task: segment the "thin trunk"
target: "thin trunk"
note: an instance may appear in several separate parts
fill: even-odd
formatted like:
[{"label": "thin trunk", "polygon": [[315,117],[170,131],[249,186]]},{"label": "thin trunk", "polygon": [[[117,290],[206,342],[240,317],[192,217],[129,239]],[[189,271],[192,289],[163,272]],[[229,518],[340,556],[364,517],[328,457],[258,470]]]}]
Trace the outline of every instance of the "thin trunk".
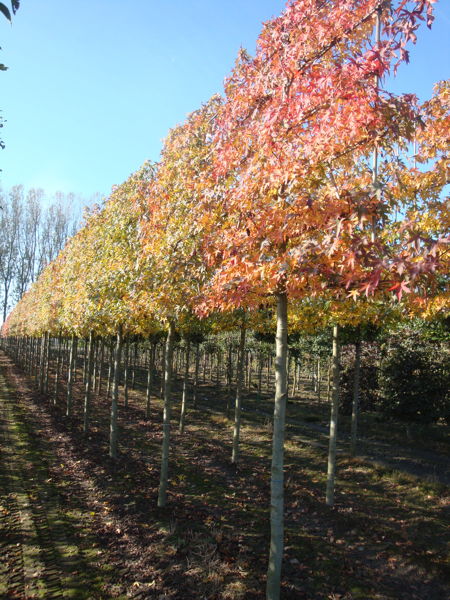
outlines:
[{"label": "thin trunk", "polygon": [[359,415],[360,385],[361,350],[361,340],[358,340],[355,345],[355,362],[354,371],[353,394],[352,410],[351,429],[351,453],[354,457],[356,453],[357,447],[357,435]]},{"label": "thin trunk", "polygon": [[180,434],[184,434],[185,420],[186,411],[188,390],[189,372],[190,348],[190,342],[191,341],[187,340],[186,348],[185,363],[185,368],[183,384],[182,402],[181,409],[180,417],[179,430]]},{"label": "thin trunk", "polygon": [[332,385],[331,387],[332,371],[332,361],[330,358],[328,361],[327,387],[327,402],[330,403],[331,399],[331,391]]},{"label": "thin trunk", "polygon": [[253,357],[252,355],[249,351],[247,354],[247,392],[251,394],[251,387],[252,373]]},{"label": "thin trunk", "polygon": [[91,399],[91,394],[93,374],[93,362],[95,341],[93,336],[93,332],[91,330],[89,337],[87,353],[86,374],[85,388],[84,405],[84,409],[83,432],[87,433],[89,429],[90,421]]},{"label": "thin trunk", "polygon": [[238,354],[238,358],[236,378],[237,378],[236,385],[235,414],[233,437],[232,456],[232,463],[234,464],[238,463],[239,453],[240,429],[241,425],[241,410],[242,398],[243,376],[245,348],[246,329],[245,324],[242,324],[240,332],[240,337]]},{"label": "thin trunk", "polygon": [[220,391],[221,379],[221,359],[222,357],[220,349],[219,349],[217,353],[216,375],[216,386],[218,390],[219,391]]},{"label": "thin trunk", "polygon": [[106,397],[109,398],[110,396],[113,376],[114,370],[114,344],[112,340],[111,343],[109,350],[108,369],[107,384]]},{"label": "thin trunk", "polygon": [[263,358],[262,354],[259,354],[258,359],[258,397],[261,398],[262,392],[262,383],[263,363]]},{"label": "thin trunk", "polygon": [[[166,356],[167,340],[166,341],[162,346],[162,350],[161,365],[160,364],[161,370],[161,377],[160,394],[160,398],[163,398],[164,396],[165,374]],[[173,353],[173,348],[172,351]]]},{"label": "thin trunk", "polygon": [[271,478],[271,510],[270,514],[271,534],[266,593],[267,600],[279,600],[280,594],[280,584],[282,560],[284,547],[284,487],[283,482],[285,422],[287,391],[287,295],[283,293],[277,295],[277,322],[276,345],[275,374],[276,384],[273,431]]},{"label": "thin trunk", "polygon": [[104,356],[104,352],[105,346],[104,339],[102,338],[99,343],[100,343],[100,354],[98,362],[98,377],[96,393],[98,395],[100,395],[101,391],[102,384],[103,366]]},{"label": "thin trunk", "polygon": [[128,390],[128,386],[129,364],[129,357],[130,345],[128,340],[125,345],[124,368],[124,372],[123,376],[124,382],[124,404],[127,409],[128,406],[129,397]]},{"label": "thin trunk", "polygon": [[317,388],[318,402],[320,405],[321,401],[321,363],[320,358],[318,358],[317,365]]},{"label": "thin trunk", "polygon": [[329,507],[334,505],[334,496],[336,465],[336,448],[337,442],[338,420],[339,387],[340,379],[340,351],[339,328],[336,324],[333,328],[332,374],[332,398],[330,424],[328,464],[326,494],[326,503]]},{"label": "thin trunk", "polygon": [[45,342],[47,333],[45,333],[43,338],[41,336],[40,343],[40,354],[39,377],[39,391],[43,394],[44,386],[44,382],[45,360],[45,354],[46,344]]},{"label": "thin trunk", "polygon": [[110,437],[109,456],[114,459],[117,458],[118,450],[118,408],[119,386],[119,374],[123,341],[123,336],[122,327],[120,326],[117,333],[114,357],[114,368],[112,384],[111,416],[110,423]]},{"label": "thin trunk", "polygon": [[204,350],[203,355],[203,368],[202,381],[204,385],[206,381],[207,357],[207,355],[206,350]]},{"label": "thin trunk", "polygon": [[200,356],[200,344],[197,344],[196,348],[195,369],[194,381],[193,398],[193,408],[196,408],[197,406],[198,391],[199,379]]},{"label": "thin trunk", "polygon": [[228,396],[231,392],[232,380],[233,373],[232,354],[232,347],[231,342],[228,347],[227,358],[227,390]]},{"label": "thin trunk", "polygon": [[84,338],[83,341],[83,349],[84,353],[83,358],[83,384],[84,386],[86,382],[87,370],[87,363],[88,357],[87,359],[88,353],[88,338]]},{"label": "thin trunk", "polygon": [[74,371],[76,364],[77,343],[77,339],[75,335],[72,335],[71,341],[68,370],[67,389],[66,417],[72,415],[73,385]]},{"label": "thin trunk", "polygon": [[156,348],[156,344],[153,343],[151,346],[149,360],[147,375],[146,403],[146,417],[149,418],[150,416],[151,390],[152,392],[153,375],[155,358]]},{"label": "thin trunk", "polygon": [[55,375],[54,393],[53,398],[53,404],[56,405],[57,403],[59,387],[59,382],[60,372],[62,357],[62,337],[60,334],[57,339],[57,357]]},{"label": "thin trunk", "polygon": [[50,355],[50,351],[51,339],[48,331],[45,336],[45,351],[44,349],[45,354],[44,375],[44,379],[43,390],[44,394],[48,394],[49,382],[49,375]]},{"label": "thin trunk", "polygon": [[132,372],[131,389],[134,390],[135,388],[135,376],[136,368],[138,353],[138,344],[139,343],[135,342],[134,347],[133,357]]},{"label": "thin trunk", "polygon": [[93,350],[91,368],[91,389],[95,391],[96,387],[97,372],[98,366],[98,347],[99,349],[98,341],[94,338],[92,344],[93,342]]},{"label": "thin trunk", "polygon": [[169,465],[170,433],[171,397],[172,373],[173,363],[173,352],[175,328],[174,321],[169,321],[168,333],[166,341],[165,362],[164,393],[163,435],[162,452],[160,479],[158,498],[157,503],[158,507],[164,507],[167,502],[168,469]]},{"label": "thin trunk", "polygon": [[297,357],[294,357],[294,373],[293,386],[292,397],[294,397],[297,395],[298,383],[298,364]]}]

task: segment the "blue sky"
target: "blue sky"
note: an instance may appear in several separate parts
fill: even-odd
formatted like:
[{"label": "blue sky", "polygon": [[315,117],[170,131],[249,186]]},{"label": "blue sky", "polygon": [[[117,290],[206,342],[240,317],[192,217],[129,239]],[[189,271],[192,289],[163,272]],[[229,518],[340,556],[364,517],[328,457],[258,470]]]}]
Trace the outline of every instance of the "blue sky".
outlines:
[{"label": "blue sky", "polygon": [[[23,0],[11,27],[4,18],[0,22],[1,61],[10,68],[0,75],[0,108],[6,123],[1,135],[7,146],[0,154],[0,183],[4,189],[20,183],[27,187],[42,187],[51,193],[57,190],[79,194],[88,199],[96,193],[107,195],[113,185],[123,181],[147,159],[157,160],[163,139],[170,128],[183,121],[186,115],[216,92],[221,92],[223,80],[230,70],[241,45],[252,52],[263,21],[280,13],[286,2],[279,0],[137,0],[128,3],[121,0]],[[411,64],[400,69],[397,80],[389,83],[389,88],[397,92],[415,92],[423,99],[431,94],[433,82],[450,77],[450,0],[440,0],[436,6],[436,21],[431,32],[422,27],[417,45],[411,48]]]}]

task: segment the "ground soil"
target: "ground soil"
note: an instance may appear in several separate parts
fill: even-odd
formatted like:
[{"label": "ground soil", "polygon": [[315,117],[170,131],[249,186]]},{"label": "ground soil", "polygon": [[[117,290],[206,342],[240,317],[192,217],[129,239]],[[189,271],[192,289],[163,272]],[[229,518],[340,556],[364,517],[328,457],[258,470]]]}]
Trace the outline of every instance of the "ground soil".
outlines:
[{"label": "ground soil", "polygon": [[[177,410],[174,411],[168,507],[156,509],[161,437],[161,402],[154,396],[150,420],[145,418],[142,392],[131,391],[128,409],[121,398],[120,457],[114,461],[107,457],[109,400],[102,396],[94,400],[89,435],[81,434],[82,386],[79,380],[73,417],[64,417],[64,390],[55,403],[38,393],[32,381],[1,354],[0,403],[0,536],[1,544],[0,597],[9,600],[76,598],[84,599],[151,598],[178,600],[263,600],[268,550],[268,518],[270,463],[270,421],[265,414],[268,406],[250,395],[245,399],[240,465],[230,464],[231,443],[230,422],[225,416],[226,392],[203,385],[200,405],[189,412],[185,435],[176,433]],[[286,541],[282,586],[282,600],[440,600],[450,596],[448,569],[448,532],[449,488],[444,484],[448,466],[445,457],[435,452],[412,455],[410,449],[372,438],[363,448],[366,458],[350,458],[346,453],[346,438],[342,438],[335,507],[324,505],[325,457],[323,424],[301,422],[293,409],[287,429],[286,458]],[[423,471],[411,474],[411,465],[419,462]],[[438,457],[443,467],[433,468]],[[384,459],[377,449],[382,444]]]}]

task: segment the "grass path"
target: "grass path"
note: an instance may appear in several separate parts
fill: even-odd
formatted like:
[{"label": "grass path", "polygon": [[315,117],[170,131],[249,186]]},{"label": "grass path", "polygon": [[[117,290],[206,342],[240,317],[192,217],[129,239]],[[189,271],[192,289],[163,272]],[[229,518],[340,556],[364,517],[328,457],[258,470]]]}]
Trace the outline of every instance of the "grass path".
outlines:
[{"label": "grass path", "polygon": [[0,598],[23,600],[39,599],[52,600],[67,598],[87,599],[104,598],[101,592],[102,573],[89,560],[93,544],[86,522],[89,516],[83,506],[83,497],[77,494],[76,501],[61,503],[65,486],[73,483],[60,479],[55,479],[52,469],[55,465],[56,458],[49,443],[34,430],[35,425],[25,413],[18,397],[6,384],[3,374],[0,374],[0,546],[2,559],[0,570]]}]

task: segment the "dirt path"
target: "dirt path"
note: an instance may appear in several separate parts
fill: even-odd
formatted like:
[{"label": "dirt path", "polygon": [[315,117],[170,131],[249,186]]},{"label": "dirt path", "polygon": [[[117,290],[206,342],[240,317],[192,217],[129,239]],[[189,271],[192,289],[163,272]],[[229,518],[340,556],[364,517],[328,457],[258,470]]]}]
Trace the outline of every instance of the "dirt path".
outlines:
[{"label": "dirt path", "polygon": [[100,579],[92,565],[88,564],[86,550],[91,544],[83,534],[82,523],[75,504],[62,506],[61,499],[65,482],[53,477],[52,464],[55,460],[50,447],[33,429],[33,424],[24,413],[17,396],[11,391],[0,372],[0,548],[2,560],[0,567],[0,598],[23,600],[39,599],[52,600],[67,598],[103,598],[96,585]]}]

